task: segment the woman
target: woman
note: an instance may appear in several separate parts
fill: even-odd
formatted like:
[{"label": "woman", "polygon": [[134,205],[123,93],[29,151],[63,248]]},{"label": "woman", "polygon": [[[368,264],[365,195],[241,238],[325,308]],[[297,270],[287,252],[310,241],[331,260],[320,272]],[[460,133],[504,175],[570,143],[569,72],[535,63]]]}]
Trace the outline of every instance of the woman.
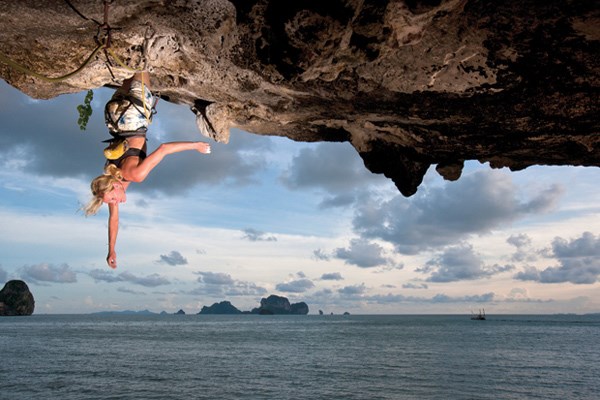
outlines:
[{"label": "woman", "polygon": [[117,255],[115,249],[119,220],[119,204],[126,201],[126,191],[131,182],[142,182],[155,167],[163,160],[166,155],[184,151],[196,151],[206,154],[210,154],[210,144],[202,142],[180,142],[162,143],[151,155],[146,156],[146,130],[152,119],[152,95],[149,88],[150,79],[148,72],[142,72],[125,81],[107,104],[105,111],[106,122],[110,133],[113,137],[110,141],[112,147],[117,148],[118,143],[126,152],[106,161],[104,174],[94,179],[91,183],[91,190],[94,197],[84,208],[86,216],[96,214],[103,203],[107,203],[109,208],[108,239],[109,239],[107,263],[111,268],[117,268]]}]

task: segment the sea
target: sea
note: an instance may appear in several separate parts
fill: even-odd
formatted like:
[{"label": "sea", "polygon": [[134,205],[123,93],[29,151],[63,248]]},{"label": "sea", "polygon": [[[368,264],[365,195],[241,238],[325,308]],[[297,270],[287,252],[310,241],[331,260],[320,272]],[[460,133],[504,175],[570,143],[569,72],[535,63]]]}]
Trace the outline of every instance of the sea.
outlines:
[{"label": "sea", "polygon": [[35,315],[27,317],[0,317],[0,399],[359,399],[600,399],[600,315],[491,315],[484,321],[474,321],[467,315],[310,315],[306,316],[214,315]]}]

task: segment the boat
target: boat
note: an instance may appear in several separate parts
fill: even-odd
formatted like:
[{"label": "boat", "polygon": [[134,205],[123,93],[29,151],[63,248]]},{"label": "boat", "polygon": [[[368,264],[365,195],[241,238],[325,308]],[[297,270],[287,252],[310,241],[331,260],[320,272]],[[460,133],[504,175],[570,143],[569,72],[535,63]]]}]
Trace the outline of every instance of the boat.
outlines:
[{"label": "boat", "polygon": [[483,309],[478,311],[480,312],[477,314],[476,314],[472,312],[471,320],[486,320],[485,310]]}]

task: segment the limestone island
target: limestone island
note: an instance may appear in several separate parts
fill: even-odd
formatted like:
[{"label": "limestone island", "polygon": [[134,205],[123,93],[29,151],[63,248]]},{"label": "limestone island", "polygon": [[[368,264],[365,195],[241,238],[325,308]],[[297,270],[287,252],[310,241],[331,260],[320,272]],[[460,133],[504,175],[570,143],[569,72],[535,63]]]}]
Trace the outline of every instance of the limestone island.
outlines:
[{"label": "limestone island", "polygon": [[198,314],[206,315],[210,314],[214,315],[219,314],[223,315],[244,314],[275,315],[306,315],[309,311],[308,305],[304,302],[290,304],[289,300],[285,297],[275,295],[271,295],[267,298],[262,298],[260,302],[260,306],[249,311],[241,311],[234,306],[228,301],[223,301],[219,303],[215,303],[209,307],[203,306],[201,310]]},{"label": "limestone island", "polygon": [[24,281],[18,280],[11,280],[6,283],[2,290],[0,290],[0,316],[25,316],[32,315],[34,310],[35,304],[34,298],[27,285]]}]

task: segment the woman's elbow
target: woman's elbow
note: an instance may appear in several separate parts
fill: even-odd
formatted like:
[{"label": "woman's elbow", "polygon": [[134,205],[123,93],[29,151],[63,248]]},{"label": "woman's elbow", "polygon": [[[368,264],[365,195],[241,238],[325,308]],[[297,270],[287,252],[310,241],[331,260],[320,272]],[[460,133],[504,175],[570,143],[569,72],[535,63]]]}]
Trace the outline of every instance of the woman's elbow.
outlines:
[{"label": "woman's elbow", "polygon": [[137,182],[135,183],[143,182],[146,176],[144,174],[140,173],[132,173],[129,177],[128,181],[129,180],[131,182]]}]

